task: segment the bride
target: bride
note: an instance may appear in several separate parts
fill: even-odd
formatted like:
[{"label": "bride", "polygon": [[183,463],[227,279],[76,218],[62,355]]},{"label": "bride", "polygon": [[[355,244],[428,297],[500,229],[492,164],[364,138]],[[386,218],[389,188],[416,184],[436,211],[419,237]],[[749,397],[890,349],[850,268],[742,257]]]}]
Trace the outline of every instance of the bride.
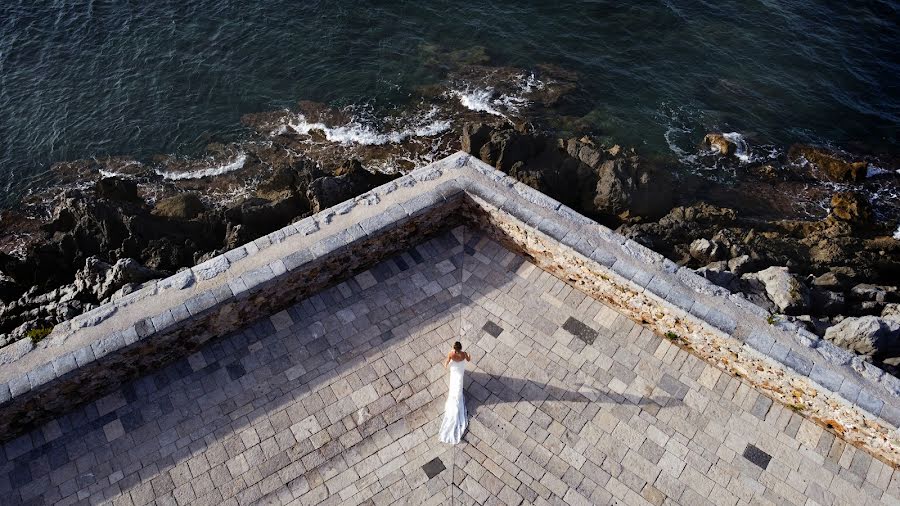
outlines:
[{"label": "bride", "polygon": [[455,342],[452,349],[448,354],[443,367],[450,369],[449,390],[445,407],[445,411],[439,434],[440,442],[455,444],[459,442],[467,426],[467,417],[463,393],[463,383],[465,367],[465,361],[470,361],[472,357],[467,353],[462,351],[462,346],[460,342]]}]

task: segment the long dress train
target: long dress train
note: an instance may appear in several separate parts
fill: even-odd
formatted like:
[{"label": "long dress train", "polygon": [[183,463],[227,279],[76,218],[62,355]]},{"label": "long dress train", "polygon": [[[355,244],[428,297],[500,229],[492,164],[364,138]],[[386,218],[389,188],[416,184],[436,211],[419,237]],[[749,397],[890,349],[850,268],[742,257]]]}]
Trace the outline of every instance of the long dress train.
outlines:
[{"label": "long dress train", "polygon": [[445,411],[439,434],[440,441],[446,443],[455,444],[459,442],[467,427],[467,416],[463,392],[463,383],[465,367],[465,361],[455,361],[451,360],[449,366],[450,372],[448,397],[445,406]]}]

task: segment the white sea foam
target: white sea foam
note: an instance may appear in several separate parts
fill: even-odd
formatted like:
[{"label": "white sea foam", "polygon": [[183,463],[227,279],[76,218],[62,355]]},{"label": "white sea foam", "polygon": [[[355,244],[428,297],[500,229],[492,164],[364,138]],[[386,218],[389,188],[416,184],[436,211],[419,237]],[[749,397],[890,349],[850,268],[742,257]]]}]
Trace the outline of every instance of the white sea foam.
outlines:
[{"label": "white sea foam", "polygon": [[692,163],[697,160],[697,156],[693,154],[688,153],[679,147],[675,141],[675,136],[679,134],[685,135],[692,133],[689,129],[672,125],[670,125],[666,130],[664,134],[664,138],[669,148],[678,158],[682,163]]},{"label": "white sea foam", "polygon": [[100,174],[102,178],[116,177],[120,175],[119,174],[115,172],[103,169],[97,169]]},{"label": "white sea foam", "polygon": [[429,113],[425,114],[418,125],[403,129],[381,132],[371,126],[356,120],[342,126],[330,127],[321,122],[309,122],[303,114],[298,114],[295,122],[289,123],[289,127],[299,134],[306,135],[313,131],[322,131],[328,141],[347,145],[351,144],[366,145],[382,145],[390,143],[400,143],[412,137],[431,137],[447,131],[450,127],[450,122],[445,120],[431,120],[437,109],[433,109]]},{"label": "white sea foam", "polygon": [[525,76],[524,74],[518,76],[523,93],[529,93],[535,89],[540,90],[544,88],[545,84],[536,77],[534,73],[530,73],[529,75]]},{"label": "white sea foam", "polygon": [[744,163],[750,162],[752,158],[748,144],[742,135],[736,132],[730,132],[722,134],[725,139],[735,144],[736,147],[734,156]]},{"label": "white sea foam", "polygon": [[[872,177],[885,174],[890,174],[894,172],[894,171],[889,170],[870,164],[867,167],[866,177]],[[898,170],[897,173],[900,174],[900,170]]]},{"label": "white sea foam", "polygon": [[196,179],[220,175],[235,171],[242,169],[246,161],[246,155],[242,153],[235,158],[232,162],[222,165],[203,169],[181,172],[164,172],[157,169],[156,173],[166,179],[175,181],[179,180]]},{"label": "white sea foam", "polygon": [[476,89],[472,91],[466,90],[467,91],[453,90],[451,93],[459,98],[461,104],[468,109],[477,112],[483,112],[502,117],[506,117],[503,113],[497,109],[492,104],[493,88]]},{"label": "white sea foam", "polygon": [[898,225],[898,227],[893,236],[894,239],[896,240],[900,240],[900,225]]}]

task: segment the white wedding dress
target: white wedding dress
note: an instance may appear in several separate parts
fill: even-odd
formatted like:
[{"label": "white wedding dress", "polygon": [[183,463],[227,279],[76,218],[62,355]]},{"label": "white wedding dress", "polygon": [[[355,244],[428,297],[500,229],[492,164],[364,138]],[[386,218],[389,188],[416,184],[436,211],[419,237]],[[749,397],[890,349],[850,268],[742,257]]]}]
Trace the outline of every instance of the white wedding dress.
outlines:
[{"label": "white wedding dress", "polygon": [[454,444],[459,443],[460,440],[467,427],[467,417],[465,403],[463,393],[463,384],[465,368],[465,361],[455,361],[451,360],[449,366],[450,373],[449,384],[449,391],[445,406],[445,412],[440,429],[439,436],[440,441],[445,443]]}]

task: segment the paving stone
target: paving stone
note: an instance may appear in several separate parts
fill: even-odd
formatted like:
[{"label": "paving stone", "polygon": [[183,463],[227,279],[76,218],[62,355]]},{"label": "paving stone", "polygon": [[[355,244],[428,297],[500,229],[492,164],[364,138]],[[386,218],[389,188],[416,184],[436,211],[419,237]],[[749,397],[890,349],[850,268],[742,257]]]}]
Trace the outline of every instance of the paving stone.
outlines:
[{"label": "paving stone", "polygon": [[[450,497],[459,504],[732,504],[756,501],[789,502],[805,497],[827,504],[890,502],[895,481],[863,452],[851,450],[832,432],[823,432],[742,382],[718,371],[470,229],[463,238],[465,255],[450,250],[463,243],[450,232],[432,239],[281,312],[248,324],[243,331],[207,342],[195,353],[148,375],[26,437],[6,443],[0,458],[0,490],[8,489],[12,503],[105,500],[115,504],[214,504],[267,503],[334,504],[447,504]],[[477,341],[466,344],[474,359],[465,366],[469,429],[459,446],[436,441],[447,388],[442,362],[447,342],[461,335],[460,326],[470,332],[481,328]],[[825,369],[811,368],[813,380],[836,384]],[[446,288],[458,285],[464,263],[468,276],[456,298]],[[198,299],[187,308],[198,312],[206,302]],[[863,395],[844,383],[847,396]],[[810,455],[825,461],[821,466],[807,462]]]}]

